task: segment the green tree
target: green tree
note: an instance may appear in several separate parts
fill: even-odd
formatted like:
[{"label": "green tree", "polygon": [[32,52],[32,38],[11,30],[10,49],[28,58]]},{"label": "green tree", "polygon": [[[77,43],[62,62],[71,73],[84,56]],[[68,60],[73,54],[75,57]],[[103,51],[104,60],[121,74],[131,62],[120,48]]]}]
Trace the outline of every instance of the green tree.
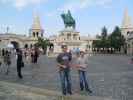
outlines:
[{"label": "green tree", "polygon": [[102,29],[102,31],[101,36],[102,40],[107,39],[108,33],[107,28],[104,26]]},{"label": "green tree", "polygon": [[35,45],[38,47],[41,47],[43,49],[43,53],[46,54],[47,47],[48,47],[50,43],[48,39],[43,40],[45,39],[42,38],[40,37],[39,36],[38,41]]},{"label": "green tree", "polygon": [[108,32],[106,27],[104,26],[102,29],[101,35],[96,35],[96,38],[100,40],[98,40],[94,41],[93,44],[93,48],[108,48],[110,43],[110,41],[108,39]]},{"label": "green tree", "polygon": [[116,50],[120,51],[121,47],[124,47],[125,43],[125,39],[123,35],[122,36],[121,31],[119,27],[117,25],[114,30],[110,36],[109,35],[110,46],[114,48]]},{"label": "green tree", "polygon": [[124,50],[125,44],[125,39],[123,35],[122,36],[121,31],[119,27],[117,25],[115,28],[113,32],[108,36],[107,29],[105,26],[102,28],[102,31],[101,36],[97,35],[97,39],[101,39],[99,40],[97,40],[93,42],[93,48],[113,48],[118,51],[122,50],[120,49],[123,48]]},{"label": "green tree", "polygon": [[98,33],[95,37],[98,39],[101,39],[101,37]]},{"label": "green tree", "polygon": [[101,37],[101,43],[100,43],[102,48],[107,48],[108,46],[108,33],[106,32],[108,32],[106,27],[105,26],[102,28]]}]

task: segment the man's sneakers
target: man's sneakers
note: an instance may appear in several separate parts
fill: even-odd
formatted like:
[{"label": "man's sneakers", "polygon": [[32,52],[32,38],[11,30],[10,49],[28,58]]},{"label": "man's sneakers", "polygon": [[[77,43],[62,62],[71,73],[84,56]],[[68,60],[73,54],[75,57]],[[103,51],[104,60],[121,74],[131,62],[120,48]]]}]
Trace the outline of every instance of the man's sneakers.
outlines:
[{"label": "man's sneakers", "polygon": [[87,92],[90,94],[94,93],[91,91],[93,90],[88,89]]}]

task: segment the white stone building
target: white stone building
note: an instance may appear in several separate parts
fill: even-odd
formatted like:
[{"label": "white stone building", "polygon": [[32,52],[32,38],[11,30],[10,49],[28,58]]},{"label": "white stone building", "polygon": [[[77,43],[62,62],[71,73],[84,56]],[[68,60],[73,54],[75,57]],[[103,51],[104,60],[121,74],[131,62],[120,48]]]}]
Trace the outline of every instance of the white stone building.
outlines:
[{"label": "white stone building", "polygon": [[9,44],[13,44],[15,48],[16,47],[24,48],[26,44],[28,47],[34,46],[33,45],[38,41],[38,37],[42,37],[44,32],[44,31],[41,26],[39,16],[35,15],[34,17],[32,26],[30,30],[29,31],[29,36],[21,35],[10,33],[8,33],[0,34],[0,48],[7,48],[5,47]]},{"label": "white stone building", "polygon": [[92,52],[92,44],[94,39],[91,38],[87,36],[82,36],[81,37],[80,32],[76,31],[77,30],[70,28],[66,28],[68,29],[65,29],[59,32],[59,35],[54,36],[49,38],[50,40],[54,45],[54,52],[56,53],[61,52],[61,45],[63,44],[67,44],[68,46],[68,50],[81,49],[85,51]]},{"label": "white stone building", "polygon": [[124,15],[124,17],[121,29],[122,33],[124,36],[126,40],[127,46],[127,54],[132,55],[133,55],[133,26],[131,18],[128,13],[128,11],[126,8]]},{"label": "white stone building", "polygon": [[[66,28],[64,29],[57,34],[60,34],[49,38],[50,42],[54,45],[54,52],[57,53],[61,52],[61,45],[64,43],[68,45],[68,49],[71,50],[78,48],[83,50],[86,51],[84,50],[91,52],[92,50],[92,44],[94,39],[91,38],[86,36],[82,36],[81,37],[80,32],[79,32],[72,28]],[[33,46],[37,41],[39,36],[40,37],[43,37],[44,30],[43,29],[41,26],[41,22],[40,21],[39,16],[35,15],[34,17],[32,26],[30,30],[29,31],[29,36],[21,35],[10,33],[0,34],[0,47],[3,48],[7,46],[7,45],[11,43],[12,44],[16,47],[24,48],[26,44],[27,46],[28,44],[28,48],[29,47]]]}]

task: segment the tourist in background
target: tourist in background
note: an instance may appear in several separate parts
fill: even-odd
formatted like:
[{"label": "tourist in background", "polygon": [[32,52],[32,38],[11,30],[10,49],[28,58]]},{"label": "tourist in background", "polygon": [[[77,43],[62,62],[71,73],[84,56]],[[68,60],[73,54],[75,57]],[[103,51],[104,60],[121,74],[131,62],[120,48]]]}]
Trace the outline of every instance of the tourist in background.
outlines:
[{"label": "tourist in background", "polygon": [[30,53],[31,55],[31,63],[34,63],[34,50],[32,48]]},{"label": "tourist in background", "polygon": [[30,62],[30,53],[29,49],[26,49],[25,52],[25,60],[27,64]]},{"label": "tourist in background", "polygon": [[77,55],[77,62],[76,60],[77,65],[76,66],[78,70],[80,83],[80,90],[83,91],[85,89],[87,92],[92,93],[92,92],[89,87],[86,76],[86,71],[88,59],[87,58],[89,57],[85,56],[85,52],[84,51],[80,51],[80,54]]},{"label": "tourist in background", "polygon": [[131,64],[133,64],[133,56],[131,59]]},{"label": "tourist in background", "polygon": [[4,72],[8,75],[11,63],[11,53],[7,50],[6,49],[4,56],[4,65],[6,72]]},{"label": "tourist in background", "polygon": [[21,55],[23,55],[21,50],[20,49],[16,49],[17,55],[17,70],[18,76],[21,80],[23,77],[21,72],[21,68],[24,67],[23,56]]},{"label": "tourist in background", "polygon": [[34,54],[34,63],[37,63],[39,55],[38,49],[36,48],[35,47]]},{"label": "tourist in background", "polygon": [[2,69],[2,55],[0,55],[0,73]]},{"label": "tourist in background", "polygon": [[2,49],[2,57],[4,57],[5,53],[5,49]]}]

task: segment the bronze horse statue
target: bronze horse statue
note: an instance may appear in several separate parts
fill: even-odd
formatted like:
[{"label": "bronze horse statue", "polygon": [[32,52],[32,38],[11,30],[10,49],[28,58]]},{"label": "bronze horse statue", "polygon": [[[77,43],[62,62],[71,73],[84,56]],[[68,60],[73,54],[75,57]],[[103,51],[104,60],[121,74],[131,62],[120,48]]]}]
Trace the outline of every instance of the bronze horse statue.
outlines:
[{"label": "bronze horse statue", "polygon": [[65,13],[61,14],[61,16],[64,22],[65,28],[69,27],[73,27],[71,28],[75,29],[76,25],[74,18],[72,16],[70,11],[68,9],[68,13],[66,15]]}]

